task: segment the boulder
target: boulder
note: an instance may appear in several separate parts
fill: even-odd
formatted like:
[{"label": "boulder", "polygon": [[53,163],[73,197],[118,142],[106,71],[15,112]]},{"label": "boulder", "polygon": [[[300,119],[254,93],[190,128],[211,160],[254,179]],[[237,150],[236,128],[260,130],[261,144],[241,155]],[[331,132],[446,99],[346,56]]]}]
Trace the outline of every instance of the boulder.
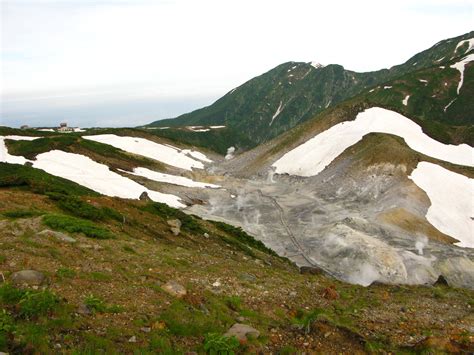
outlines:
[{"label": "boulder", "polygon": [[170,228],[174,235],[177,236],[180,234],[182,222],[178,219],[174,219],[172,220],[168,220],[167,223],[171,228]]},{"label": "boulder", "polygon": [[38,286],[41,285],[46,282],[46,278],[44,274],[38,271],[32,270],[21,270],[23,271],[19,271],[12,274],[11,279],[12,283],[16,285]]},{"label": "boulder", "polygon": [[162,289],[169,294],[175,297],[180,298],[184,297],[187,293],[185,287],[173,280],[169,280],[166,284],[162,286]]},{"label": "boulder", "polygon": [[145,191],[144,191],[140,194],[139,199],[139,200],[144,201],[150,202],[152,201],[147,192]]},{"label": "boulder", "polygon": [[436,281],[433,285],[434,286],[449,286],[449,284],[445,277],[443,275],[439,275],[438,279]]},{"label": "boulder", "polygon": [[246,343],[249,339],[250,338],[258,338],[260,334],[260,332],[254,328],[248,325],[239,323],[235,323],[224,335],[226,337],[230,337],[234,336],[238,339],[240,343]]},{"label": "boulder", "polygon": [[76,241],[77,240],[63,233],[46,229],[42,231],[38,233],[37,232],[37,236],[45,236],[52,237],[58,240],[63,241],[67,243],[75,243]]}]

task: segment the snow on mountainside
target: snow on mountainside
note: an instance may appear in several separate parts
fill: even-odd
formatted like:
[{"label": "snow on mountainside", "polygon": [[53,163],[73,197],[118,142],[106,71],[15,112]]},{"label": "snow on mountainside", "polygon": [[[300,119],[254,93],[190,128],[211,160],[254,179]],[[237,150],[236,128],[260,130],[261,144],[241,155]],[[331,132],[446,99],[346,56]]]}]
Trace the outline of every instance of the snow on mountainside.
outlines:
[{"label": "snow on mountainside", "polygon": [[186,187],[207,188],[219,188],[219,186],[214,184],[209,183],[197,182],[191,179],[185,177],[168,174],[161,173],[150,170],[150,169],[138,167],[133,170],[133,172],[129,172],[121,169],[122,172],[134,175],[143,177],[159,182],[163,182],[172,184]]},{"label": "snow on mountainside", "polygon": [[458,146],[442,144],[424,134],[417,124],[405,117],[395,112],[381,108],[371,108],[357,115],[354,121],[340,123],[323,132],[287,153],[272,165],[276,168],[275,172],[280,174],[284,173],[301,176],[313,176],[318,174],[346,149],[361,140],[364,135],[373,132],[385,133],[397,135],[405,139],[407,143],[412,149],[429,156],[456,164],[474,166],[474,148],[464,144]]},{"label": "snow on mountainside", "polygon": [[[191,155],[196,153],[192,151],[181,151],[177,148],[172,146],[156,143],[143,138],[133,137],[124,137],[111,134],[103,134],[105,135],[84,136],[83,138],[110,145],[128,152],[140,155],[163,162],[163,163],[183,169],[190,170],[193,168],[203,169],[204,167],[203,163],[188,156],[186,153]],[[200,153],[194,156],[201,160],[209,160],[208,158],[201,153]]]},{"label": "snow on mountainside", "polygon": [[29,140],[29,141],[37,139],[37,137],[17,136],[11,135],[9,136],[0,136],[0,162],[4,162],[12,164],[21,164],[21,165],[25,164],[28,160],[21,156],[10,155],[4,141],[5,139],[16,140]]},{"label": "snow on mountainside", "polygon": [[450,66],[452,68],[457,69],[460,73],[460,78],[459,83],[457,87],[457,94],[459,94],[464,82],[464,74],[465,66],[470,62],[474,61],[474,54],[470,54],[462,59],[462,60]]},{"label": "snow on mountainside", "polygon": [[429,222],[442,232],[454,237],[460,241],[457,245],[464,247],[474,248],[474,179],[470,179],[465,176],[458,174],[432,163],[424,162],[420,162],[410,177],[417,185],[425,191],[430,199],[431,203],[426,216]]}]

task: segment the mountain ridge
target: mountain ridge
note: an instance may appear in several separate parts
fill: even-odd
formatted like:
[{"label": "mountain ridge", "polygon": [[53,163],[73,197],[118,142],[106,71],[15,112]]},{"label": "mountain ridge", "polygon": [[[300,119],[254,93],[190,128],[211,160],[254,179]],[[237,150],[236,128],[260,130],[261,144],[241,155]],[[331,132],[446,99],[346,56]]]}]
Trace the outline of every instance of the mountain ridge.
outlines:
[{"label": "mountain ridge", "polygon": [[[174,118],[152,122],[146,127],[170,127],[166,129],[155,130],[154,133],[163,137],[184,139],[188,143],[206,146],[221,153],[226,152],[222,146],[216,147],[211,141],[225,134],[227,144],[235,146],[241,150],[247,150],[267,141],[303,122],[330,107],[362,94],[368,94],[369,90],[381,85],[389,86],[392,81],[404,76],[413,76],[417,73],[441,66],[472,51],[472,47],[467,39],[474,37],[474,31],[463,35],[442,41],[410,58],[404,63],[376,71],[360,73],[349,70],[338,64],[332,64],[319,68],[313,67],[310,63],[298,62],[286,62],[246,82],[227,93],[211,105]],[[225,131],[217,132],[187,132],[186,126],[199,126],[218,125],[226,125]],[[467,102],[472,90],[470,83],[472,76],[470,70],[464,84],[469,84],[469,92],[461,92],[462,101]],[[454,82],[457,73],[448,66],[447,77]],[[458,136],[458,142],[472,142],[472,133],[467,136]],[[450,129],[452,125],[447,119],[439,130]],[[474,122],[472,114],[465,117],[464,124]],[[377,104],[393,105],[393,99],[382,101]],[[451,101],[458,95],[453,92],[448,95]],[[415,111],[412,116],[419,118],[424,116]],[[456,141],[445,135],[444,141]],[[443,100],[443,108],[447,105]]]}]

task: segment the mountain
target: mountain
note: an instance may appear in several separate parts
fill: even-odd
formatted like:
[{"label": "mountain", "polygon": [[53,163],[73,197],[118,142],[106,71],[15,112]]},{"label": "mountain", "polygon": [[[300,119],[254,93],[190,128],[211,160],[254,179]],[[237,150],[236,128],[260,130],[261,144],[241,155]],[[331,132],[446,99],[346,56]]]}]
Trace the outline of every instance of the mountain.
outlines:
[{"label": "mountain", "polygon": [[[351,74],[338,66],[282,65],[277,76],[265,86],[270,92],[276,81],[294,71],[314,75],[328,75],[331,88],[318,87],[331,100],[338,93],[342,98],[275,137],[265,135],[282,118],[290,120],[280,96],[271,97],[274,105],[250,137],[244,127],[251,124],[243,116],[241,132],[229,122],[196,123],[173,128],[157,127],[94,129],[71,133],[0,127],[0,353],[280,353],[473,353],[474,247],[473,229],[474,161],[472,110],[474,39],[463,36],[438,44],[397,67],[371,74]],[[261,94],[248,92],[240,98],[249,107],[269,107],[250,98]],[[312,86],[302,78],[278,95],[291,94],[298,85]],[[368,84],[362,81],[385,75],[384,82]],[[301,100],[295,112],[312,102]],[[362,84],[353,83],[347,76],[358,77]],[[258,77],[245,85],[257,85],[262,79]],[[334,83],[347,84],[346,93]],[[260,117],[248,110],[248,117]],[[254,147],[258,138],[266,141]],[[241,149],[226,149],[232,144]]]},{"label": "mountain", "polygon": [[[442,141],[461,142],[473,142],[473,138],[471,125],[474,121],[472,110],[474,90],[472,83],[474,79],[473,69],[469,66],[465,73],[464,83],[459,94],[456,89],[459,81],[460,71],[450,66],[458,62],[473,50],[472,39],[474,31],[464,35],[439,42],[432,47],[414,56],[403,64],[374,72],[360,73],[348,70],[339,65],[313,65],[309,63],[290,62],[280,65],[266,73],[252,79],[228,93],[211,105],[173,119],[167,119],[153,122],[147,127],[170,127],[154,131],[157,135],[210,148],[222,154],[231,144],[241,150],[247,150],[267,141],[311,118],[328,108],[346,100],[362,94],[360,100],[375,104],[399,109],[420,121],[429,134],[444,136]],[[202,131],[197,132],[186,128],[189,126],[225,126],[225,129]],[[380,86],[387,88],[395,84],[395,89],[369,96],[371,90]],[[401,102],[407,95],[411,96],[409,108],[401,107]],[[428,82],[425,88],[414,85],[416,80],[424,80]],[[443,111],[451,103],[448,111]]]}]

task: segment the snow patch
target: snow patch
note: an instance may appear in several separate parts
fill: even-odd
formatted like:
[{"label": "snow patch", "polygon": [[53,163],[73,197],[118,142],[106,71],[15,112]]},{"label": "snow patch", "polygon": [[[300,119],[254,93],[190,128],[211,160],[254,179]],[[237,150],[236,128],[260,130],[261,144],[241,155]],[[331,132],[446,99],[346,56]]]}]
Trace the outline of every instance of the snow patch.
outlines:
[{"label": "snow patch", "polygon": [[325,66],[320,63],[315,61],[311,61],[313,62],[310,62],[310,65],[317,69],[322,68]]},{"label": "snow patch", "polygon": [[460,73],[460,80],[458,84],[457,90],[457,94],[459,95],[464,79],[464,73],[465,65],[470,62],[474,60],[474,54],[470,54],[462,59],[462,60],[450,66],[452,68],[457,69]]},{"label": "snow patch", "polygon": [[179,208],[185,207],[177,196],[166,194],[151,190],[129,179],[111,171],[106,165],[98,163],[87,157],[79,154],[65,152],[58,150],[54,150],[38,155],[36,161],[33,162],[33,167],[44,170],[49,173],[75,182],[102,194],[109,196],[132,199],[138,199],[143,192],[147,192],[150,198],[154,201],[164,203],[172,207]]},{"label": "snow patch", "polygon": [[454,101],[456,101],[457,98],[456,98],[452,100],[444,107],[444,112],[448,111],[447,110],[451,105],[452,103],[453,105]]},{"label": "snow patch", "polygon": [[210,159],[204,154],[198,151],[193,151],[189,149],[182,149],[181,152],[194,158],[209,163],[214,162]]},{"label": "snow patch", "polygon": [[403,100],[403,102],[402,100],[403,105],[407,106],[410,95],[407,95]]},{"label": "snow patch", "polygon": [[149,169],[141,167],[137,167],[131,172],[118,169],[128,174],[144,177],[151,180],[187,187],[206,188],[218,188],[221,186],[217,185],[208,183],[197,182],[191,179],[185,177],[168,174],[153,171]]},{"label": "snow patch", "polygon": [[209,126],[209,128],[214,129],[221,129],[227,127],[225,125],[221,125],[219,126]]},{"label": "snow patch", "polygon": [[83,136],[83,138],[102,143],[111,145],[115,147],[131,153],[140,155],[157,160],[172,166],[187,170],[191,170],[194,168],[203,169],[204,167],[203,163],[197,160],[191,158],[181,151],[173,146],[160,144],[143,138],[123,136],[119,136],[111,134],[102,134],[104,135]]},{"label": "snow patch", "polygon": [[463,247],[474,248],[474,180],[462,175],[446,169],[436,164],[425,162],[420,162],[409,178],[427,194],[431,203],[426,215],[427,220],[435,227],[442,232],[459,240],[458,246]]},{"label": "snow patch", "polygon": [[420,82],[424,83],[428,83],[428,81],[424,79],[419,79]]},{"label": "snow patch", "polygon": [[472,39],[463,40],[458,43],[454,51],[456,53],[459,47],[463,46],[466,43],[468,43],[468,47],[467,49],[463,54],[467,53],[468,52],[472,49],[474,48],[474,38],[470,38]]},{"label": "snow patch", "polygon": [[275,118],[281,113],[282,109],[282,102],[281,100],[279,106],[276,111],[272,117],[271,121],[269,125],[270,126],[271,126]]},{"label": "snow patch", "polygon": [[391,86],[384,86],[384,89],[390,89],[393,87]]},{"label": "snow patch", "polygon": [[442,160],[461,165],[474,166],[474,149],[467,144],[455,145],[449,145],[441,143],[424,134],[420,126],[414,122],[400,114],[386,109],[374,107],[358,114],[355,120],[340,123],[317,135],[284,155],[272,165],[276,167],[276,173],[282,174],[286,173],[301,176],[313,176],[318,174],[346,149],[360,141],[367,134],[373,132],[392,134],[402,137],[410,148],[423,154]]}]

